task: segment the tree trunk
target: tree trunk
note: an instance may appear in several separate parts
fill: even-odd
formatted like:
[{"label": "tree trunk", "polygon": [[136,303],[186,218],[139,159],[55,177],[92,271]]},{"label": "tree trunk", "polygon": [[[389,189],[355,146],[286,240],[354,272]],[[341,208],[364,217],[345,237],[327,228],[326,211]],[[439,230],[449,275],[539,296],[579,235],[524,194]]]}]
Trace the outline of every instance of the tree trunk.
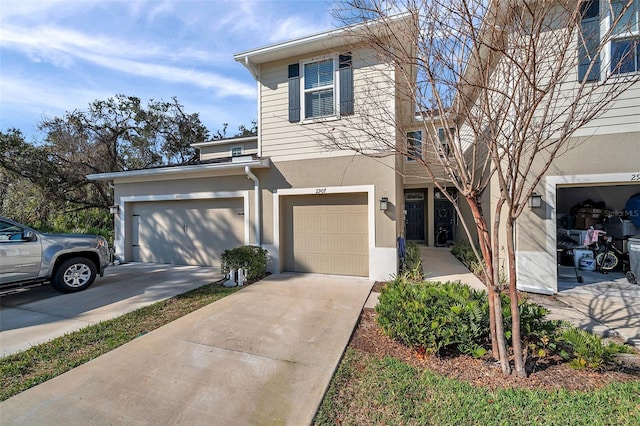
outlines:
[{"label": "tree trunk", "polygon": [[486,286],[487,286],[490,318],[490,327],[492,350],[492,356],[496,359],[500,359],[500,351],[498,345],[498,341],[496,329],[496,324],[495,307],[494,307],[496,287],[494,284],[493,263],[493,258],[490,241],[490,235],[487,224],[480,206],[475,197],[469,196],[466,199],[474,218],[478,233],[479,244],[486,268],[486,272],[485,277],[487,281]]},{"label": "tree trunk", "polygon": [[516,375],[520,377],[526,377],[526,370],[524,364],[524,358],[522,344],[520,316],[519,311],[516,275],[514,233],[514,225],[512,219],[507,219],[507,245],[509,265],[509,290],[512,325],[512,343],[514,354],[514,365]]}]

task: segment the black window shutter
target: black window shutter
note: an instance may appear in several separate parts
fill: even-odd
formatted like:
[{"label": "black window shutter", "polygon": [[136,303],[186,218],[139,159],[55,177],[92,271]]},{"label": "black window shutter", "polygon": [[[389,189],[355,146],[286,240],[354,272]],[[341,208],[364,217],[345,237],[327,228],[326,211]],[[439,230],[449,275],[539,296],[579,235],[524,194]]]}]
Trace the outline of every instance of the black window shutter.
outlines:
[{"label": "black window shutter", "polygon": [[288,70],[288,78],[289,100],[289,122],[300,122],[300,80],[299,63],[289,65]]},{"label": "black window shutter", "polygon": [[580,33],[578,41],[578,56],[580,61],[578,67],[578,81],[596,81],[600,79],[600,53],[598,48],[600,44],[600,31],[599,4],[599,0],[591,0],[587,1],[583,1],[581,5],[581,11]]},{"label": "black window shutter", "polygon": [[339,55],[339,71],[340,93],[340,115],[354,115],[353,73],[351,52],[343,55]]}]

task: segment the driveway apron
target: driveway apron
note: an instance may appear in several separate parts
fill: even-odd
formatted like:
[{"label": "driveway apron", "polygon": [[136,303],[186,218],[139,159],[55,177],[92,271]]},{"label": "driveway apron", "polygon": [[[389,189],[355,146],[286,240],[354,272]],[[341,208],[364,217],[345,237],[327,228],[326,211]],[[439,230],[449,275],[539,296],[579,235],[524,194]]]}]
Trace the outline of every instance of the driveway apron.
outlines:
[{"label": "driveway apron", "polygon": [[55,424],[76,425],[137,424],[246,425],[279,424],[302,425],[311,422],[354,328],[373,283],[367,279],[318,275],[279,273],[143,336],[69,372],[17,395],[0,404],[1,424]]}]

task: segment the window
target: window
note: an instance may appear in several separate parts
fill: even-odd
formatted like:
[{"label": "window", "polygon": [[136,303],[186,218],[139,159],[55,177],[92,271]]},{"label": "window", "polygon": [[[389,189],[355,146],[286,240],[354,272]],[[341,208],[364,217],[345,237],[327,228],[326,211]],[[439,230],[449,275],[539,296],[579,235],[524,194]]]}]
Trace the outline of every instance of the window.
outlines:
[{"label": "window", "polygon": [[304,96],[305,118],[315,118],[334,115],[334,63],[333,59],[304,64]]},{"label": "window", "polygon": [[[289,122],[300,122],[302,110],[302,120],[349,115],[353,114],[353,78],[351,54],[347,53],[336,57],[298,64],[291,64],[288,69],[289,75]],[[299,75],[302,70],[302,79]]]},{"label": "window", "polygon": [[422,158],[422,131],[413,131],[407,133],[407,161],[414,161]]},{"label": "window", "polygon": [[611,45],[611,72],[615,74],[619,74],[640,71],[640,0],[634,0],[629,7],[625,10],[627,0],[612,0],[611,4],[613,13],[612,21],[618,20],[612,32],[613,39]]},{"label": "window", "polygon": [[440,144],[438,151],[440,158],[447,158],[450,154],[450,142],[451,138],[455,137],[456,132],[456,128],[450,128],[447,130],[443,128],[438,128],[438,137]]},{"label": "window", "polygon": [[9,223],[8,222],[0,221],[0,241],[7,241],[12,240],[10,241],[20,240],[23,238],[23,234],[24,230],[20,227]]},{"label": "window", "polygon": [[243,153],[243,147],[241,146],[233,146],[235,147],[231,147],[231,156],[234,157],[241,156]]},{"label": "window", "polygon": [[580,27],[580,32],[578,40],[578,53],[579,57],[578,76],[578,81],[596,81],[600,79],[600,23],[599,0],[583,1],[580,5],[581,18]]}]

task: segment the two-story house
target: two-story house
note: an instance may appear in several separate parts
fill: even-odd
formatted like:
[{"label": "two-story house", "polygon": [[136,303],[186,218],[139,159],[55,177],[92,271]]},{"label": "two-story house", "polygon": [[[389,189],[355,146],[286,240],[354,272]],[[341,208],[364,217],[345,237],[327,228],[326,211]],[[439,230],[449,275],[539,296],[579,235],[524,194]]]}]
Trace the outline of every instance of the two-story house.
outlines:
[{"label": "two-story house", "polygon": [[[256,78],[258,136],[196,143],[201,161],[188,165],[94,175],[89,178],[113,181],[115,194],[116,252],[123,260],[181,264],[218,265],[221,251],[243,244],[257,244],[269,251],[271,272],[293,271],[362,276],[377,280],[387,280],[398,268],[397,238],[401,236],[433,246],[443,246],[464,238],[450,202],[438,191],[413,159],[393,152],[385,156],[365,156],[368,149],[381,153],[376,141],[385,140],[405,147],[405,152],[423,155],[447,155],[445,151],[429,154],[422,144],[423,134],[400,78],[395,79],[399,64],[386,62],[358,38],[357,25],[241,52],[233,57]],[[605,114],[576,133],[579,142],[570,154],[557,159],[539,186],[543,208],[527,210],[518,222],[516,249],[520,289],[551,294],[557,290],[557,245],[558,220],[576,204],[588,199],[605,202],[611,209],[624,210],[624,201],[640,190],[638,181],[640,160],[640,87],[636,84],[613,103]],[[621,34],[606,51],[611,56],[629,44],[637,53],[639,2],[635,0],[631,16],[633,32]],[[411,24],[411,16],[401,15],[379,26],[380,33]],[[605,30],[609,17],[604,6],[586,16]],[[435,129],[444,149],[457,130],[447,127]],[[334,143],[347,136],[357,143],[357,150],[337,149]],[[640,53],[635,59],[624,72],[638,73]],[[380,104],[386,115],[371,113],[376,110],[362,105]],[[494,202],[495,184],[485,194],[489,205]],[[612,72],[603,66],[600,73]]]},{"label": "two-story house", "polygon": [[[200,151],[200,161],[189,165],[101,174],[89,178],[113,181],[115,194],[116,252],[126,261],[137,261],[184,264],[218,265],[221,251],[243,244],[257,244],[269,251],[271,272],[292,271],[362,276],[381,281],[397,271],[396,238],[403,230],[403,181],[396,171],[396,157],[371,158],[348,151],[327,147],[321,139],[329,132],[341,132],[356,121],[364,120],[376,134],[394,141],[398,136],[396,128],[383,119],[358,116],[358,105],[369,101],[373,81],[391,110],[397,105],[393,83],[394,65],[380,62],[374,52],[360,46],[351,29],[337,29],[235,54],[235,59],[247,68],[257,81],[258,101],[258,137],[201,142],[195,145]],[[355,135],[367,143],[367,133]],[[396,20],[399,26],[407,17]]]}]

